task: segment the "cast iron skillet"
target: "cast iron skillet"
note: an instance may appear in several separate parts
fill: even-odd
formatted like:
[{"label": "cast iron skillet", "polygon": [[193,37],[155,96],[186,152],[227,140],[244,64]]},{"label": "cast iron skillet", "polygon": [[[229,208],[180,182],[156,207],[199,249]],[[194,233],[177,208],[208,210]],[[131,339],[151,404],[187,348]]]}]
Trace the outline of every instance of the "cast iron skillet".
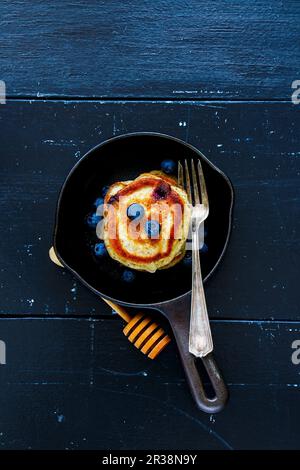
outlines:
[{"label": "cast iron skillet", "polygon": [[66,267],[96,294],[123,305],[144,308],[153,308],[161,312],[170,322],[179,350],[185,372],[194,398],[198,407],[205,412],[214,413],[220,411],[227,401],[228,393],[224,382],[212,354],[207,355],[202,360],[214,391],[214,396],[210,396],[206,391],[196,365],[196,359],[188,352],[188,343],[191,279],[191,267],[182,262],[172,268],[159,271],[154,274],[135,271],[136,276],[135,281],[129,284],[121,280],[124,267],[108,256],[100,261],[94,257],[91,245],[97,241],[96,236],[87,229],[85,220],[103,186],[119,181],[133,179],[143,172],[160,169],[161,161],[167,158],[175,160],[192,157],[201,159],[206,182],[210,206],[210,213],[205,225],[207,232],[206,242],[209,251],[201,257],[203,278],[207,280],[219,263],[227,246],[230,232],[233,201],[233,190],[229,179],[194,147],[176,138],[156,133],[135,133],[115,137],[104,142],[92,149],[74,166],[63,185],[58,201],[54,239],[54,249],[61,263]]}]

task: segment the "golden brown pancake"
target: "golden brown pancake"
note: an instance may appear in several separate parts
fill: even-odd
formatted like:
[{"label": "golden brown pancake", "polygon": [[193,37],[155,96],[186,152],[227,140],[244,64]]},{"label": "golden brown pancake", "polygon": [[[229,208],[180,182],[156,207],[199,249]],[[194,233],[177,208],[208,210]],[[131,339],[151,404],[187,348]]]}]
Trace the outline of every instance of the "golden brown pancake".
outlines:
[{"label": "golden brown pancake", "polygon": [[[155,171],[150,173],[144,173],[134,180],[115,183],[108,190],[105,199],[104,241],[109,254],[113,259],[130,268],[143,271],[154,272],[159,269],[171,267],[181,260],[185,253],[185,248],[189,225],[190,215],[190,209],[186,192],[178,185],[176,180],[160,172]],[[140,204],[144,210],[143,216],[138,220],[130,220],[127,215],[127,208],[134,203]],[[149,236],[145,228],[146,222],[154,220],[160,224],[160,233],[154,237]]]}]

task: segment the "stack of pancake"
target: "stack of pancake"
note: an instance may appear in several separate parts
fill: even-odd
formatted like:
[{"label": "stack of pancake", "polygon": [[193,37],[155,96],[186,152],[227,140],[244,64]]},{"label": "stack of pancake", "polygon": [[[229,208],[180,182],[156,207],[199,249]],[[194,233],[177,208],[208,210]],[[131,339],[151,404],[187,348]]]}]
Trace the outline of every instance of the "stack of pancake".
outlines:
[{"label": "stack of pancake", "polygon": [[[155,171],[142,174],[134,180],[130,181],[118,182],[110,186],[105,198],[104,225],[104,241],[109,254],[113,259],[130,268],[143,271],[154,272],[159,269],[169,268],[179,262],[184,257],[186,241],[188,235],[190,216],[190,208],[186,192],[178,184],[176,180],[161,172]],[[133,220],[128,215],[128,208],[136,203],[142,210],[139,217]],[[152,235],[147,229],[149,222],[154,221],[155,227],[159,227],[159,232]]]}]

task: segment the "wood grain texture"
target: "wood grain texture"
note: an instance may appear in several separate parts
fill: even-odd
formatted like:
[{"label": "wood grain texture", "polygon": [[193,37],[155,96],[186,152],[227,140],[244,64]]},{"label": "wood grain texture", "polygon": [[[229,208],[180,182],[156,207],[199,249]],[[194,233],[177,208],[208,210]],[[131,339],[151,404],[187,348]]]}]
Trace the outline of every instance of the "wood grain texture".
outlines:
[{"label": "wood grain texture", "polygon": [[0,367],[0,403],[1,407],[0,428],[0,448],[5,449],[184,449],[299,448],[299,366],[291,364],[292,342],[300,337],[300,323],[270,322],[241,322],[213,321],[212,326],[216,347],[217,358],[229,385],[231,399],[226,409],[218,415],[206,415],[197,411],[186,384],[174,344],[170,345],[157,361],[150,361],[132,347],[123,336],[115,321],[84,319],[0,319],[0,337],[7,344],[7,364]]},{"label": "wood grain texture", "polygon": [[[299,284],[300,163],[299,108],[290,103],[292,81],[299,78],[299,6],[296,0],[206,1],[88,0],[84,2],[32,0],[3,1],[0,6],[0,80],[5,80],[8,96],[17,98],[36,97],[40,100],[9,100],[5,106],[0,105],[0,251],[0,340],[6,343],[6,365],[0,365],[0,449],[299,449],[299,367],[291,362],[292,342],[300,339]],[[87,150],[112,135],[142,130],[168,133],[194,144],[231,178],[236,194],[233,234],[226,257],[206,288],[217,359],[229,386],[231,399],[223,414],[209,416],[197,411],[190,396],[173,341],[156,361],[150,361],[134,348],[122,334],[122,323],[105,304],[83,287],[70,274],[49,263],[48,250],[51,244],[57,194],[69,170]],[[61,99],[43,101],[43,96]]]},{"label": "wood grain texture", "polygon": [[268,319],[300,320],[298,288],[300,199],[299,117],[298,107],[291,104],[260,103],[183,103],[166,102],[154,103],[133,103],[12,101],[0,108],[1,137],[0,209],[1,247],[1,280],[0,313],[6,315],[33,314],[78,315],[108,314],[109,310],[99,299],[83,287],[68,273],[49,262],[48,250],[52,242],[55,208],[59,189],[70,169],[87,150],[110,136],[127,132],[148,130],[168,133],[194,144],[232,179],[236,195],[233,232],[228,251],[219,269],[205,289],[211,318]]},{"label": "wood grain texture", "polygon": [[244,1],[236,0],[208,2],[204,0],[157,0],[153,2],[142,0],[105,1],[91,0],[80,2],[53,0],[49,2],[43,0],[15,1],[3,0],[1,4],[0,24],[1,32],[0,79],[6,80],[7,92],[10,96],[64,96],[198,98],[291,99],[291,82],[299,77],[300,50],[298,46],[300,30],[298,1],[293,0],[260,0]]}]

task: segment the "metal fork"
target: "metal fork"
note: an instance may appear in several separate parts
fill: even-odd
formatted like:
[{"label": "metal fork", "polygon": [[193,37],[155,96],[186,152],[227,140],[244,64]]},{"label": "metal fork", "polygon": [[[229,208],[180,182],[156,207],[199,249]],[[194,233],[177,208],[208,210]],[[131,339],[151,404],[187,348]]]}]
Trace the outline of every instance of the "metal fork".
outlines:
[{"label": "metal fork", "polygon": [[[191,208],[192,255],[192,291],[189,341],[189,352],[198,357],[203,357],[213,351],[213,344],[211,332],[207,310],[203,285],[201,271],[199,250],[200,246],[199,241],[199,229],[202,222],[208,217],[209,211],[209,205],[205,181],[201,163],[199,159],[195,168],[194,160],[191,160],[192,186],[191,183],[190,172],[187,160],[185,160],[183,166],[179,160],[178,165],[178,181],[186,190]],[[201,201],[200,203],[199,188],[201,195]]]}]

